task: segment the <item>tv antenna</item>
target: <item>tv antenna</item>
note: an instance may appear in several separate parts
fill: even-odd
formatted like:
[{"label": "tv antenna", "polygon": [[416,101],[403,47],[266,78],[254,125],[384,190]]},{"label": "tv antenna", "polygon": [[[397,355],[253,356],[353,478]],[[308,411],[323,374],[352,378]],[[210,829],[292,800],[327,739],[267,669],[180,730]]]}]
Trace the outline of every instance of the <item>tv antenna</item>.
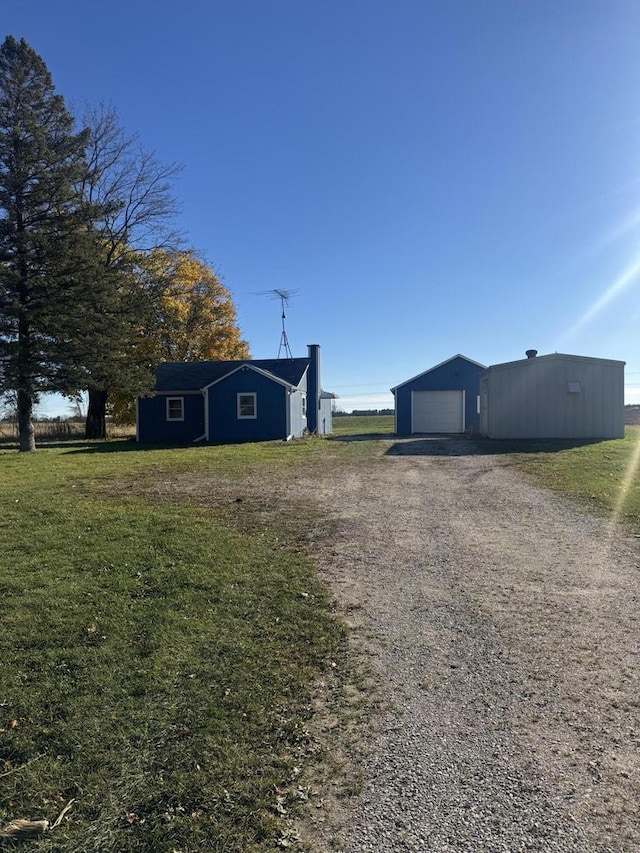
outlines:
[{"label": "tv antenna", "polygon": [[280,300],[281,306],[281,332],[280,341],[277,358],[283,357],[282,354],[284,351],[284,357],[293,358],[288,339],[285,326],[286,312],[292,298],[298,291],[296,290],[277,289],[274,289],[258,292],[258,295],[264,295],[275,300]]}]

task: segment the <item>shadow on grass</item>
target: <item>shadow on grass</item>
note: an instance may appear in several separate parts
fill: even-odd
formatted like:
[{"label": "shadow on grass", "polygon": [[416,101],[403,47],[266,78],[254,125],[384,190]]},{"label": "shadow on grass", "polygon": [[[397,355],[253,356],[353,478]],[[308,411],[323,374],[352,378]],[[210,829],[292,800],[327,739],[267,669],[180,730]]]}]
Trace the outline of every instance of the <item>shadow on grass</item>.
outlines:
[{"label": "shadow on grass", "polygon": [[349,442],[368,441],[385,440],[390,441],[397,437],[392,433],[364,433],[352,434],[346,433],[344,434],[333,434],[325,437],[325,440],[330,441]]},{"label": "shadow on grass", "polygon": [[[204,446],[203,444],[151,443],[141,443],[137,442],[133,439],[115,439],[107,441],[102,441],[93,443],[85,442],[76,444],[76,449],[69,451],[74,454],[99,454],[112,453],[135,452],[145,453],[151,451],[158,451],[174,449],[193,449]],[[63,442],[58,445],[62,449],[66,449],[69,445]]]},{"label": "shadow on grass", "polygon": [[[36,450],[41,449],[56,449],[83,448],[88,447],[88,443],[85,439],[55,440],[51,440],[41,439],[36,441]],[[14,450],[18,453],[19,447],[18,439],[13,438],[4,438],[0,440],[0,449],[5,450]]]},{"label": "shadow on grass", "polygon": [[405,456],[457,456],[553,453],[587,445],[600,443],[606,439],[560,439],[500,440],[475,437],[443,435],[430,435],[395,441],[387,451],[386,455]]},{"label": "shadow on grass", "polygon": [[[69,440],[41,440],[36,442],[36,450],[56,449],[66,451],[71,454],[97,454],[131,452],[141,452],[183,448],[195,448],[201,446],[192,444],[182,445],[171,443],[151,443],[147,444],[137,443],[134,439],[124,438],[116,438],[107,440],[85,440],[81,439]],[[14,450],[18,453],[18,443],[14,440],[1,440],[0,445],[0,450]]]}]

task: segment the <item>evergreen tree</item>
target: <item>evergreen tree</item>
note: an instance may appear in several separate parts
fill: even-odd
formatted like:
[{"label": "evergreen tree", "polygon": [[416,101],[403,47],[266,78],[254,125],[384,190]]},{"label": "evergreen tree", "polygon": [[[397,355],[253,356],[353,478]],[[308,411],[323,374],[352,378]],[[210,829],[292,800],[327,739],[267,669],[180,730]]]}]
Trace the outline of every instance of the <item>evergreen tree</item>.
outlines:
[{"label": "evergreen tree", "polygon": [[106,285],[96,235],[89,229],[90,206],[83,200],[80,181],[86,170],[85,151],[88,134],[75,132],[74,121],[54,87],[47,66],[35,51],[24,41],[8,36],[0,47],[0,392],[12,391],[16,393],[19,428],[19,446],[22,452],[35,449],[32,413],[40,391],[72,392],[83,382],[80,356],[90,342],[92,329],[98,328]]}]

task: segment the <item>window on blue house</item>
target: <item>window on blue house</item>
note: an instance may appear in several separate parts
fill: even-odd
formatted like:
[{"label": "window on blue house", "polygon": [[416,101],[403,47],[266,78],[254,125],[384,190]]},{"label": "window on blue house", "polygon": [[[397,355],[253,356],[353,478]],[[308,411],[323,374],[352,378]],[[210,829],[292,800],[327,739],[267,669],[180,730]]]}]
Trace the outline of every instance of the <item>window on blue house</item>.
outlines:
[{"label": "window on blue house", "polygon": [[168,397],[166,400],[166,417],[167,421],[184,421],[184,397]]},{"label": "window on blue house", "polygon": [[252,392],[250,393],[239,393],[237,396],[237,417],[240,419],[253,419],[257,418],[257,397],[256,393]]}]

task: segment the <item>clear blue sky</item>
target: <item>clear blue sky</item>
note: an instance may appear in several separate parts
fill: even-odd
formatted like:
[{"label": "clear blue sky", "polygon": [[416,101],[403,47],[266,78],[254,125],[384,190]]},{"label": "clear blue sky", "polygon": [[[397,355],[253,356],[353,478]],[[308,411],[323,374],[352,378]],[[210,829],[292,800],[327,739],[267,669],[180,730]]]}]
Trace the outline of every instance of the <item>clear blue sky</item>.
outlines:
[{"label": "clear blue sky", "polygon": [[635,0],[321,0],[112,0],[107,5],[76,0],[2,0],[0,19],[4,33],[24,37],[47,62],[58,89],[73,110],[102,100],[117,108],[123,125],[164,161],[181,161],[185,167],[177,187],[186,241],[204,253],[232,293],[243,333],[255,358],[276,357],[280,338],[279,305],[254,292],[274,288],[297,290],[288,312],[288,333],[294,355],[305,355],[307,342],[322,344],[324,387],[339,394],[344,409],[391,405],[390,387],[460,352],[485,365],[520,358],[528,348],[626,360],[627,402],[640,402],[640,4]]}]

